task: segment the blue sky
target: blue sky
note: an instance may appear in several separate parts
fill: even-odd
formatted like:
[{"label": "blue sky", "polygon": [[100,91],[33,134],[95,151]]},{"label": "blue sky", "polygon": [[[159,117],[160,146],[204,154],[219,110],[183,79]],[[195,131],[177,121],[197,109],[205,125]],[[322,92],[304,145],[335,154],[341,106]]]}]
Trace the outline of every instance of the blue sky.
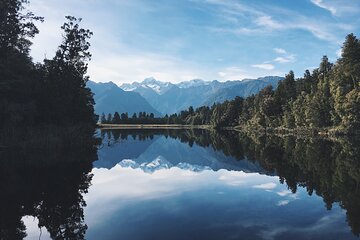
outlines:
[{"label": "blue sky", "polygon": [[206,80],[217,79],[221,81],[275,75],[283,76],[290,70],[294,70],[297,77],[302,76],[305,69],[317,67],[323,55],[328,55],[331,61],[335,61],[346,35],[352,32],[360,38],[360,0],[184,0],[31,0],[29,8],[37,14],[45,17],[45,22],[39,25],[40,33],[34,40],[32,55],[36,61],[40,61],[45,57],[51,58],[61,40],[60,27],[66,14],[83,17],[83,27],[91,29],[94,33],[91,50],[93,56],[88,72],[92,80],[99,82],[112,81],[119,84],[126,82],[139,81],[151,76],[163,81],[177,82],[199,78]]}]

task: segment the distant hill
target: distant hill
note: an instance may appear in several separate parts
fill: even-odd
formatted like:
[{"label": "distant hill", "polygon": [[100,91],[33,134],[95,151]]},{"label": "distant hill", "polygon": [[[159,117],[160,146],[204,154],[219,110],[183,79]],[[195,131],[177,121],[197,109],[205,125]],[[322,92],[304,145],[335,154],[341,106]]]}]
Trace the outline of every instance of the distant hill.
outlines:
[{"label": "distant hill", "polygon": [[233,99],[237,96],[247,97],[258,92],[266,86],[271,85],[276,88],[279,81],[283,79],[282,77],[273,76],[263,77],[263,78],[221,82],[215,80],[213,81],[204,81],[199,79],[173,84],[169,82],[162,82],[152,78],[145,79],[143,82],[135,82],[131,84],[124,84],[119,87],[128,92],[137,92],[142,96],[156,109],[163,114],[172,114],[188,108],[189,106],[198,107],[203,105],[207,105],[209,106],[216,102],[220,103],[224,101]]},{"label": "distant hill", "polygon": [[134,113],[143,112],[152,113],[156,116],[161,116],[161,113],[151,106],[144,97],[142,97],[139,93],[130,91],[125,91],[120,88],[112,82],[104,83],[96,83],[92,81],[88,81],[87,85],[92,91],[95,95],[94,94],[95,106],[95,112],[98,114],[106,113],[104,114],[112,113],[112,114],[116,111],[120,113],[128,112],[130,117]]}]

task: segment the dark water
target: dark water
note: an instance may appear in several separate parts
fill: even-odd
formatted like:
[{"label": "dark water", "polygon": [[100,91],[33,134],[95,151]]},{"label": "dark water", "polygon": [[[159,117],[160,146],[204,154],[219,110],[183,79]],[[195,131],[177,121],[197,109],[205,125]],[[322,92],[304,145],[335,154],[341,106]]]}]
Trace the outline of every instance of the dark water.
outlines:
[{"label": "dark water", "polygon": [[64,152],[0,152],[0,239],[118,239],[309,239],[358,239],[360,229],[360,141],[347,139],[330,140],[268,137],[249,137],[233,132],[185,131],[149,131],[124,130],[120,131],[104,131],[98,134],[104,139],[98,150],[91,147]]}]

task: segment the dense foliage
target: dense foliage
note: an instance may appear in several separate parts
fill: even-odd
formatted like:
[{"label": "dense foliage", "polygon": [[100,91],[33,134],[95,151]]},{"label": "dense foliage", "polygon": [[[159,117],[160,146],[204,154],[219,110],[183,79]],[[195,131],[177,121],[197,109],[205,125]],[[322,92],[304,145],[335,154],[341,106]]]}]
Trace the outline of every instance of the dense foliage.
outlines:
[{"label": "dense foliage", "polygon": [[360,128],[360,42],[353,34],[349,34],[342,48],[342,57],[334,64],[330,63],[326,55],[322,58],[320,66],[311,73],[307,70],[302,78],[296,79],[292,70],[286,75],[285,79],[280,81],[276,90],[271,86],[264,88],[257,94],[245,98],[237,97],[231,101],[226,101],[220,104],[215,104],[211,107],[201,107],[194,110],[193,107],[175,114],[161,118],[139,117],[134,116],[129,118],[125,113],[124,117],[111,119],[103,117],[101,123],[171,123],[195,125],[210,125],[216,128],[241,126],[243,128],[264,130],[277,129],[330,129],[355,134]]},{"label": "dense foliage", "polygon": [[34,64],[29,54],[31,43],[30,39],[39,32],[33,21],[43,21],[43,18],[36,16],[32,13],[24,11],[28,0],[1,0],[0,6],[0,117],[0,142],[6,145],[23,138],[34,138],[34,128],[38,127],[44,129],[44,126],[53,126],[51,132],[61,134],[72,128],[71,133],[78,125],[78,129],[86,125],[94,128],[96,121],[93,107],[94,103],[91,91],[85,85],[89,78],[85,76],[87,69],[87,61],[90,60],[91,55],[88,51],[90,45],[88,40],[92,34],[89,30],[82,29],[79,25],[80,19],[73,17],[66,17],[66,21],[62,27],[63,33],[63,40],[56,53],[55,57],[51,59],[45,59],[43,63]]},{"label": "dense foliage", "polygon": [[359,89],[360,79],[360,42],[352,33],[347,36],[342,49],[342,57],[334,64],[330,63],[325,55],[322,59],[320,66],[311,73],[307,70],[303,77],[295,80],[294,74],[291,70],[284,80],[280,81],[278,86],[275,90],[270,86],[263,89],[257,94],[244,99],[240,98],[213,106],[210,123],[217,127],[242,125],[241,126],[259,127],[264,129],[271,128],[283,128],[292,129],[297,128],[312,129],[335,128],[350,133],[354,133],[360,128],[360,93]]}]

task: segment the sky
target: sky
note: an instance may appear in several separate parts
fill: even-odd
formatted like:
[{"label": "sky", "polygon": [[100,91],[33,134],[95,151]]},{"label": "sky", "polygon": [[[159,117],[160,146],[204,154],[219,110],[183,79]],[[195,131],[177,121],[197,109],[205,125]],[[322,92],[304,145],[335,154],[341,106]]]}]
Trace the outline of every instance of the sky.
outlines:
[{"label": "sky", "polygon": [[318,66],[323,55],[327,55],[333,63],[341,53],[341,47],[347,34],[352,33],[360,37],[360,0],[182,0],[31,0],[28,9],[45,18],[45,22],[37,24],[41,33],[34,38],[31,54],[35,61],[40,62],[45,58],[52,58],[62,38],[60,27],[65,20],[65,16],[70,15],[83,18],[82,27],[90,29],[94,34],[90,40],[92,57],[88,71],[91,80],[98,82],[112,81],[118,84],[142,80],[149,77],[174,83],[195,79],[227,81],[266,76],[283,76],[292,69],[297,77],[301,77],[306,69],[312,70]]}]

